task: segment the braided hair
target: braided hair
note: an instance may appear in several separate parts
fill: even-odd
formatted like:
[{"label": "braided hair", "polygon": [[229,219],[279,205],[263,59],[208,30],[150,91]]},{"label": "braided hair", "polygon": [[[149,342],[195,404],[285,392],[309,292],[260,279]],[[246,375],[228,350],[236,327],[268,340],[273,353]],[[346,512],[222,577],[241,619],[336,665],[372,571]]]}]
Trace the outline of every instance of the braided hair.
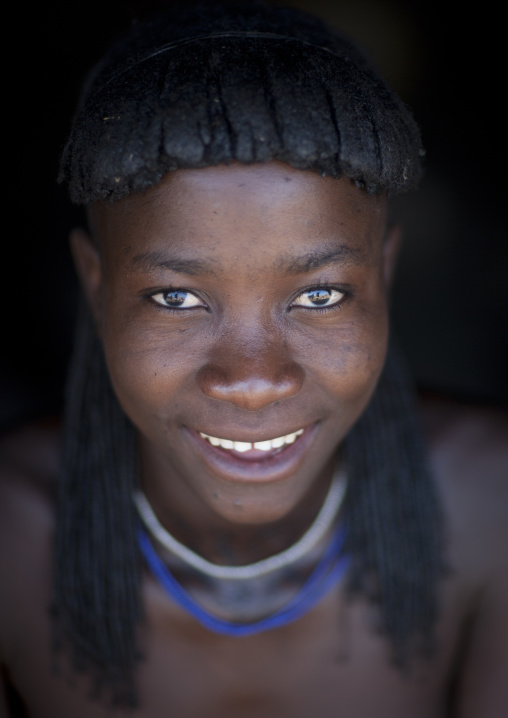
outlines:
[{"label": "braided hair", "polygon": [[[358,48],[318,19],[289,8],[272,7],[256,1],[237,4],[224,2],[173,9],[137,26],[94,67],[85,85],[61,163],[60,181],[67,181],[73,202],[113,201],[154,185],[169,171],[239,162],[250,163],[279,160],[296,167],[335,177],[348,176],[368,193],[396,194],[415,187],[420,176],[422,151],[418,129],[409,111],[384,83]],[[70,647],[74,667],[93,674],[98,692],[103,688],[120,704],[135,705],[134,675],[139,655],[136,638],[143,611],[141,599],[141,561],[136,539],[134,508],[131,498],[137,479],[135,430],[114,396],[101,346],[88,311],[83,308],[78,322],[75,349],[68,382],[62,474],[55,543],[55,596],[53,616],[57,645]],[[378,607],[379,629],[388,637],[396,665],[405,666],[415,651],[431,651],[430,638],[437,613],[437,592],[441,569],[441,521],[438,503],[418,429],[411,382],[392,341],[382,376],[370,405],[345,440],[350,481],[344,510],[347,533],[345,549],[351,557],[348,590],[367,597]]]}]

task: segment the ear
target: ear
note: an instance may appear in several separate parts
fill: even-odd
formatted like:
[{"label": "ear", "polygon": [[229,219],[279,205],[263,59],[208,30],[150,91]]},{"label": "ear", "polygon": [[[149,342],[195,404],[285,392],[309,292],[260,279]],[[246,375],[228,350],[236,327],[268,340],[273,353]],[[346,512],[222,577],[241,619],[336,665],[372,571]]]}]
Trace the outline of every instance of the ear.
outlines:
[{"label": "ear", "polygon": [[91,238],[83,229],[77,228],[70,233],[70,246],[74,262],[84,293],[93,315],[97,326],[100,326],[101,308],[101,299],[102,269],[100,255]]},{"label": "ear", "polygon": [[402,240],[402,227],[398,224],[392,224],[387,227],[383,248],[383,269],[385,285],[388,290],[391,288],[397,260]]}]

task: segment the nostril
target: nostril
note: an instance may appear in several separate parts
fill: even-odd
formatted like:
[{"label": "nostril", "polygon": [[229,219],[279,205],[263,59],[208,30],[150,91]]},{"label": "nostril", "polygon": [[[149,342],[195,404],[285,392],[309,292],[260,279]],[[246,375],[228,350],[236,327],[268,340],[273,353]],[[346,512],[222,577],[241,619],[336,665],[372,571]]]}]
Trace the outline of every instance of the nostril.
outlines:
[{"label": "nostril", "polygon": [[212,395],[218,387],[226,386],[228,382],[228,377],[226,372],[218,366],[213,364],[207,364],[198,371],[197,381],[202,391],[207,395]]},{"label": "nostril", "polygon": [[252,411],[260,409],[270,404],[295,395],[299,392],[302,386],[304,377],[303,369],[298,365],[293,364],[283,367],[274,378],[263,376],[245,376],[245,370],[241,376],[229,374],[219,367],[208,365],[200,370],[198,377],[198,382],[202,391],[211,398],[233,403],[243,409]]}]

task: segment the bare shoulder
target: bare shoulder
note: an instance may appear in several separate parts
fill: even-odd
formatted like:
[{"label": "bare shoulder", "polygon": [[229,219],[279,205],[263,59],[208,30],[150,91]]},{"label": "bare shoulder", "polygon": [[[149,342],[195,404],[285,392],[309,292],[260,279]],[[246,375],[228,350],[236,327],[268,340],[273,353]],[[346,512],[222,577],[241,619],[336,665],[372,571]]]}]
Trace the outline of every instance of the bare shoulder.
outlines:
[{"label": "bare shoulder", "polygon": [[506,548],[508,544],[508,416],[502,411],[438,399],[427,400],[422,403],[422,417],[432,467],[444,508],[446,552],[451,572],[449,585],[455,586],[460,597],[459,605],[466,606],[466,620],[463,625],[456,690],[456,715],[462,718],[500,718],[508,713],[508,689],[506,678],[508,671],[508,561]]},{"label": "bare shoulder", "polygon": [[442,500],[457,560],[463,561],[480,576],[499,571],[506,559],[502,546],[508,546],[508,413],[498,409],[471,405],[446,399],[426,397],[421,401],[424,432],[429,450],[431,464]]},{"label": "bare shoulder", "polygon": [[16,633],[16,622],[23,620],[23,603],[26,597],[43,591],[49,575],[50,543],[54,522],[54,499],[58,470],[60,429],[58,420],[49,419],[29,424],[0,437],[0,584],[3,588],[0,592],[0,645],[3,660],[8,652],[9,637]]},{"label": "bare shoulder", "polygon": [[20,520],[24,514],[26,519],[36,520],[37,514],[41,520],[43,515],[48,515],[48,510],[52,504],[56,488],[59,464],[60,424],[57,419],[48,418],[29,424],[2,436],[0,442],[0,524],[2,531],[6,531],[6,526],[18,533],[27,528]]}]

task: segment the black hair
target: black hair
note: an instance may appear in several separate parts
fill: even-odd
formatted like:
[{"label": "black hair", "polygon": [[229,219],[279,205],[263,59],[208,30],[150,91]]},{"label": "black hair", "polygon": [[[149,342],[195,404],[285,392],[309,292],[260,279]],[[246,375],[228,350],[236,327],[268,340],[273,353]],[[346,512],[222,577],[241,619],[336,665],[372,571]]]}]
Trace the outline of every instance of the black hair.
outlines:
[{"label": "black hair", "polygon": [[210,4],[167,13],[137,27],[96,66],[85,86],[70,137],[63,154],[60,179],[69,181],[70,197],[77,203],[119,198],[156,184],[166,172],[182,168],[198,168],[238,161],[244,163],[262,162],[274,159],[334,177],[347,176],[371,192],[399,193],[415,186],[420,176],[422,151],[418,129],[409,111],[372,69],[366,59],[352,43],[317,19],[288,8],[271,7],[256,3]]},{"label": "black hair", "polygon": [[[319,20],[292,9],[270,7],[256,2],[237,5],[215,3],[167,13],[133,29],[96,67],[86,85],[62,160],[61,178],[67,180],[74,202],[113,201],[156,184],[166,172],[185,167],[202,167],[238,161],[245,163],[278,160],[335,177],[346,175],[368,192],[398,193],[415,185],[420,173],[421,146],[418,130],[409,112],[380,79],[357,48]],[[111,386],[101,346],[88,313],[84,310],[78,323],[76,347],[70,373],[64,432],[65,445],[56,533],[54,625],[58,645],[70,647],[75,667],[94,673],[98,690],[104,684],[118,703],[133,704],[135,667],[138,659],[137,630],[142,617],[140,553],[136,541],[136,520],[131,496],[137,481],[136,432],[120,407]],[[415,652],[429,652],[437,610],[438,582],[442,572],[440,511],[416,421],[413,391],[405,368],[392,346],[373,400],[345,441],[350,481],[344,510],[347,529],[346,550],[351,557],[348,591],[366,596],[378,607],[379,627],[391,643],[394,662],[403,667]]]}]

